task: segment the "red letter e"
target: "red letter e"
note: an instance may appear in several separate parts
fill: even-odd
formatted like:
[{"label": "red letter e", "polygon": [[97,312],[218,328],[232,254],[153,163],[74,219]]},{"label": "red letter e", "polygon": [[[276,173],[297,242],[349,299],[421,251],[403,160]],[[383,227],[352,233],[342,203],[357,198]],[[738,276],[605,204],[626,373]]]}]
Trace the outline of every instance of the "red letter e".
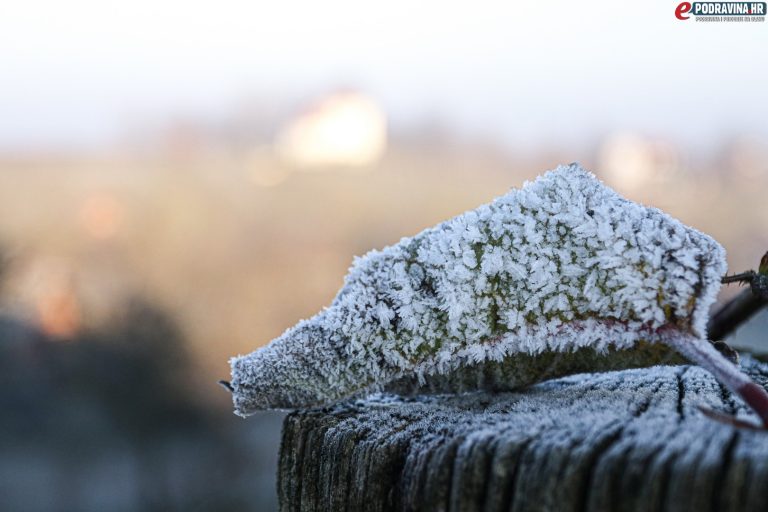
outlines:
[{"label": "red letter e", "polygon": [[688,13],[691,9],[692,5],[688,2],[681,2],[677,7],[675,11],[675,16],[680,20],[685,20],[689,18],[689,16],[683,16],[683,14]]}]

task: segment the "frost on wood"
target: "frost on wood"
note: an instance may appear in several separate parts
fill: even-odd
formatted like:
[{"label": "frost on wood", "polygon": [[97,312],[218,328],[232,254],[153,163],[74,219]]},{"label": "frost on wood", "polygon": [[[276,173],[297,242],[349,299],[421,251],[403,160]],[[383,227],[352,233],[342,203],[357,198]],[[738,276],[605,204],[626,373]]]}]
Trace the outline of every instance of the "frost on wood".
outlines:
[{"label": "frost on wood", "polygon": [[[765,512],[768,475],[768,436],[761,430],[740,429],[708,419],[698,411],[700,406],[751,422],[755,418],[740,400],[732,398],[710,374],[697,366],[661,366],[647,369],[575,375],[531,386],[523,392],[462,394],[405,398],[389,395],[374,395],[324,408],[299,410],[285,418],[278,477],[281,510],[449,511],[531,511],[582,512],[630,511],[701,512]],[[745,357],[740,368],[761,385],[768,384],[768,365]]]},{"label": "frost on wood", "polygon": [[725,270],[724,250],[716,241],[661,212],[624,199],[577,165],[562,166],[515,191],[384,249],[356,259],[339,293],[328,308],[291,328],[264,348],[231,360],[234,403],[237,414],[246,415],[260,409],[303,407],[324,404],[384,387],[388,383],[412,376],[421,383],[430,376],[481,363],[498,363],[518,357],[573,353],[585,348],[602,355],[624,350],[641,343],[655,344],[671,331],[693,338],[704,338],[707,315]]}]

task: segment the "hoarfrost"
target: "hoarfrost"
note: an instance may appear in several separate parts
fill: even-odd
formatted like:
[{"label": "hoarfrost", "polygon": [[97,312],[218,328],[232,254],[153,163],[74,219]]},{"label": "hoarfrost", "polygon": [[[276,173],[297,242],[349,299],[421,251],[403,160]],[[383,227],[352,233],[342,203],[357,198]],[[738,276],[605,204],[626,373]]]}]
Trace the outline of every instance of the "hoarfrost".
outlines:
[{"label": "hoarfrost", "polygon": [[488,204],[355,260],[341,290],[328,308],[293,327],[265,347],[231,360],[236,413],[243,415],[265,408],[292,408],[323,404],[372,390],[405,375],[423,376],[448,372],[463,365],[512,357],[517,353],[538,354],[548,351],[570,352],[588,346],[600,353],[610,348],[627,349],[640,340],[660,342],[658,328],[672,328],[697,338],[704,338],[707,315],[725,271],[725,252],[716,241],[659,211],[622,198],[576,164],[561,166]]}]

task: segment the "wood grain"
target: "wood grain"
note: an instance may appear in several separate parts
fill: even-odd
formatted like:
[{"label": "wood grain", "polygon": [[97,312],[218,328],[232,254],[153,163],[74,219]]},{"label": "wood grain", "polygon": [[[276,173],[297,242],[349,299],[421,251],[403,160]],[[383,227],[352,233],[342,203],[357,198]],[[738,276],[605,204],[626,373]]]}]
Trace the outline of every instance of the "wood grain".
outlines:
[{"label": "wood grain", "polygon": [[[737,427],[711,419],[698,410],[700,406],[756,423],[746,408],[706,372],[698,367],[681,365],[577,375],[539,384],[519,392],[491,393],[487,392],[409,397],[378,395],[328,408],[297,411],[285,418],[278,477],[278,490],[282,511],[382,511],[393,510],[510,511],[768,511],[768,432]],[[760,385],[768,385],[768,365],[746,358],[741,365]]]}]

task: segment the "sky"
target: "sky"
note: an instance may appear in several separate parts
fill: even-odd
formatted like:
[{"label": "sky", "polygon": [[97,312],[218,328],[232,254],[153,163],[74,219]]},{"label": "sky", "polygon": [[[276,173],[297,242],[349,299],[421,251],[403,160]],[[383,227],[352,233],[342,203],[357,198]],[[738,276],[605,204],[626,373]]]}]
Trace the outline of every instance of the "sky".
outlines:
[{"label": "sky", "polygon": [[278,102],[314,97],[339,87],[355,87],[372,95],[383,107],[395,127],[438,121],[467,136],[488,138],[514,147],[583,144],[616,130],[638,132],[704,147],[732,135],[768,136],[768,64],[768,23],[700,23],[675,19],[677,1],[617,2],[451,2],[443,0],[369,2],[333,0],[299,2],[143,0],[125,2],[78,0],[27,0],[0,5],[0,150],[105,147],[120,141],[129,126],[174,115],[217,115],[249,97]]}]

